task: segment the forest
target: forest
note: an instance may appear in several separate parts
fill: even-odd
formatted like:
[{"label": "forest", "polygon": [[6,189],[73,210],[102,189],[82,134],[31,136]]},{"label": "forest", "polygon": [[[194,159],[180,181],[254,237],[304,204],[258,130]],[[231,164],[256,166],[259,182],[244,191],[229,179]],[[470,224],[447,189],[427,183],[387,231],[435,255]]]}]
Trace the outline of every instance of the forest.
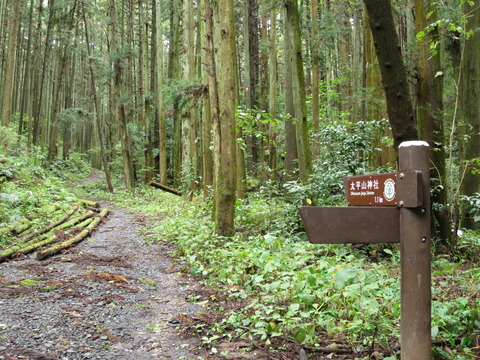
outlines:
[{"label": "forest", "polygon": [[[0,261],[16,261],[18,240],[62,219],[82,199],[105,199],[154,219],[145,226],[150,242],[172,244],[174,256],[189,264],[185,273],[201,282],[211,294],[191,300],[203,303],[216,321],[194,321],[181,330],[199,337],[212,356],[218,356],[217,344],[245,338],[254,347],[277,353],[302,350],[314,359],[324,354],[340,359],[400,359],[400,248],[398,244],[342,245],[313,245],[308,242],[297,208],[301,206],[346,206],[344,177],[398,171],[398,147],[403,141],[422,140],[429,144],[432,227],[432,359],[480,359],[480,136],[480,2],[476,0],[242,0],[0,0],[0,251]],[[95,182],[82,182],[90,173],[98,175]]]}]

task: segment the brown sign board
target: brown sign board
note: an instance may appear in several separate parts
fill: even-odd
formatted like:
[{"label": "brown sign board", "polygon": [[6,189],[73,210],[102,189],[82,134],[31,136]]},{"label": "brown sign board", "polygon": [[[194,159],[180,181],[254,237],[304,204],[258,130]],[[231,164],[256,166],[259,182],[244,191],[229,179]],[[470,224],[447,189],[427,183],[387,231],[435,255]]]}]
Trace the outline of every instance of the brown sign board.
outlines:
[{"label": "brown sign board", "polygon": [[344,178],[347,201],[349,206],[397,206],[398,202],[397,189],[397,177],[398,173],[387,173],[383,174],[377,174],[358,176],[353,176]]},{"label": "brown sign board", "polygon": [[394,243],[400,241],[400,222],[399,209],[391,207],[325,207],[307,206],[298,208],[304,224],[307,235],[310,242],[317,244],[366,243]]}]

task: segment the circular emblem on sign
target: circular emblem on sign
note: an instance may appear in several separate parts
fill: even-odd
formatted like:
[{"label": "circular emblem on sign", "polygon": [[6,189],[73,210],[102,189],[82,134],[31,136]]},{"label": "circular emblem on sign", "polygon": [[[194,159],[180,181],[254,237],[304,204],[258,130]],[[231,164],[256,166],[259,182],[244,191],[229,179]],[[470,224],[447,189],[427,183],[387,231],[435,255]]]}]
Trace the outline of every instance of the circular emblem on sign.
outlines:
[{"label": "circular emblem on sign", "polygon": [[391,201],[395,198],[396,192],[395,185],[395,181],[392,179],[386,179],[384,183],[384,189],[383,194],[384,196],[386,201]]}]

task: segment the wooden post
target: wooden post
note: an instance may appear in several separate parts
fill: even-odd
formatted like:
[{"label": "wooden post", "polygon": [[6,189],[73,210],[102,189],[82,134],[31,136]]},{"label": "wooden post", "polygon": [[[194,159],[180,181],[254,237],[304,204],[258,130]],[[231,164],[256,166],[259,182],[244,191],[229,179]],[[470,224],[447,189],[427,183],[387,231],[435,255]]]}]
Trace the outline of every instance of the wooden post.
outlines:
[{"label": "wooden post", "polygon": [[401,360],[431,360],[431,258],[430,254],[431,228],[429,159],[429,144],[423,141],[407,141],[399,145],[399,173],[381,174],[347,177],[344,181],[350,208],[303,207],[299,208],[309,240],[313,243],[361,243],[400,242],[401,268]]},{"label": "wooden post", "polygon": [[400,207],[400,215],[401,273],[401,360],[431,360],[431,259],[430,250],[431,232],[430,209],[429,145],[423,141],[409,141],[402,143],[399,147],[399,183],[402,179],[402,171],[417,170],[421,171],[422,179],[423,203],[421,207],[415,208]]}]

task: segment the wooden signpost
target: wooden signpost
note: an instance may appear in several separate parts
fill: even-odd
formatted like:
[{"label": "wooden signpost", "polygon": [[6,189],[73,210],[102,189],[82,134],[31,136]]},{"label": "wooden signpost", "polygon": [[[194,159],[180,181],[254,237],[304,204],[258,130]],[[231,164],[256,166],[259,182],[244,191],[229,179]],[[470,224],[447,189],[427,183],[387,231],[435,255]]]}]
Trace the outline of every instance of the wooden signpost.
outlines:
[{"label": "wooden signpost", "polygon": [[345,187],[349,207],[300,207],[299,209],[309,240],[313,243],[339,244],[344,243],[383,243],[400,242],[401,270],[401,360],[431,360],[431,261],[430,254],[431,220],[429,182],[429,145],[422,141],[409,141],[401,144],[399,148],[399,172],[395,173],[359,176],[345,178]]}]

